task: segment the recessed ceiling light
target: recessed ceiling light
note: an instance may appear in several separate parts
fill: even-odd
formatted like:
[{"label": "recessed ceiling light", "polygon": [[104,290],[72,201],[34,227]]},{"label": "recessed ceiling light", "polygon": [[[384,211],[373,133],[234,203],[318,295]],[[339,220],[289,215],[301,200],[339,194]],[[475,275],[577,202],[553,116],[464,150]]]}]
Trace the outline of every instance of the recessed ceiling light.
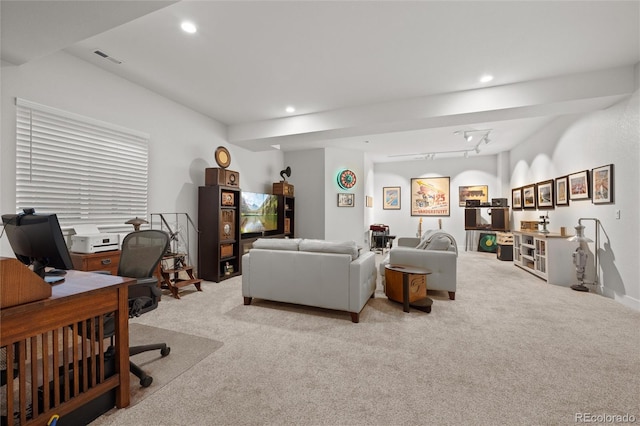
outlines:
[{"label": "recessed ceiling light", "polygon": [[491,75],[485,74],[480,78],[480,82],[483,83],[487,83],[493,80],[494,77]]},{"label": "recessed ceiling light", "polygon": [[197,30],[197,27],[191,22],[186,21],[181,24],[181,26],[182,30],[188,33],[194,34]]},{"label": "recessed ceiling light", "polygon": [[289,107],[285,107],[287,108],[285,109],[287,113],[291,113],[295,112],[295,108],[292,106],[287,106]]}]

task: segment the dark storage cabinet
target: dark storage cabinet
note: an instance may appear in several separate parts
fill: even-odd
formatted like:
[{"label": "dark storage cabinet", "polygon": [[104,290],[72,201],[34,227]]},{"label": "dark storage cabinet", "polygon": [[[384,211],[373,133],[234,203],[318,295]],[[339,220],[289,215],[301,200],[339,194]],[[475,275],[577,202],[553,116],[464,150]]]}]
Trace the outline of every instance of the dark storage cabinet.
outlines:
[{"label": "dark storage cabinet", "polygon": [[295,199],[294,197],[279,195],[278,198],[278,234],[284,234],[284,237],[294,238],[295,234]]},{"label": "dark storage cabinet", "polygon": [[218,282],[241,274],[240,221],[240,188],[219,185],[199,186],[198,215],[198,227],[200,232],[198,257],[199,261],[198,269],[200,278],[210,281]]}]

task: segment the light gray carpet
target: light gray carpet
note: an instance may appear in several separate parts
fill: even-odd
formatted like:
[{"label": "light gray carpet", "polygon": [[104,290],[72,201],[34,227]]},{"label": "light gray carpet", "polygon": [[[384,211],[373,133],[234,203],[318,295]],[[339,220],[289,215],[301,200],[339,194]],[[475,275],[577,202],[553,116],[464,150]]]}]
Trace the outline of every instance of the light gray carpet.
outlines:
[{"label": "light gray carpet", "polygon": [[[129,323],[130,346],[160,343],[166,343],[171,350],[168,356],[162,357],[159,350],[156,350],[135,355],[131,359],[149,375],[154,378],[152,384],[149,388],[141,388],[138,377],[130,375],[131,384],[130,388],[131,406],[138,403],[166,385],[205,358],[223,346],[222,342],[215,340],[137,323]],[[116,410],[114,409],[101,418],[91,424],[103,424]]]},{"label": "light gray carpet", "polygon": [[574,425],[576,413],[635,415],[640,422],[640,314],[610,299],[549,284],[488,253],[461,252],[458,264],[458,289],[455,301],[449,301],[445,292],[431,294],[434,304],[431,314],[415,311],[403,313],[401,306],[387,300],[380,286],[361,314],[359,324],[352,324],[347,313],[255,300],[251,306],[243,306],[240,277],[218,283],[205,283],[202,292],[184,288],[181,301],[164,296],[159,308],[135,321],[223,342],[223,346],[168,383],[156,379],[157,390],[132,407],[115,411],[93,423],[101,425],[414,425]]}]

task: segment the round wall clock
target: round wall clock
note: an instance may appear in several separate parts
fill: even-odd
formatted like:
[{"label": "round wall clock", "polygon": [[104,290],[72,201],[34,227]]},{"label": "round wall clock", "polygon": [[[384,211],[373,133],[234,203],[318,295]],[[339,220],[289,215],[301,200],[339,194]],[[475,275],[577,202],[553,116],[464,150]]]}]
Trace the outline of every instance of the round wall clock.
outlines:
[{"label": "round wall clock", "polygon": [[347,169],[340,172],[337,178],[338,184],[342,189],[350,189],[354,187],[356,183],[356,174],[352,171]]},{"label": "round wall clock", "polygon": [[224,168],[228,167],[230,164],[231,159],[229,151],[224,147],[220,146],[216,149],[215,154],[215,160],[219,167]]}]

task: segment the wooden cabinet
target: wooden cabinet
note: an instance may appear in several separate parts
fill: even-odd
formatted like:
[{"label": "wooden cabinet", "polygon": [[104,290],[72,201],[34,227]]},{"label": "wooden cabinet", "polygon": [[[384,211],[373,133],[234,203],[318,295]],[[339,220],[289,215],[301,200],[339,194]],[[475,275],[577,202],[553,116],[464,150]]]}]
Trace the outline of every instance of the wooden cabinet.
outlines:
[{"label": "wooden cabinet", "polygon": [[492,207],[488,208],[491,219],[491,224],[483,224],[481,217],[481,209],[485,207],[474,207],[470,208],[465,208],[465,230],[482,230],[505,231],[510,231],[509,211],[509,207]]},{"label": "wooden cabinet", "polygon": [[241,274],[240,221],[240,188],[217,185],[199,187],[198,216],[198,227],[200,231],[198,260],[198,274],[200,278],[211,281],[218,282]]},{"label": "wooden cabinet", "polygon": [[111,275],[117,275],[117,273],[121,251],[119,250],[115,250],[111,251],[108,251],[96,253],[88,253],[90,254],[72,252],[70,253],[73,264],[75,270],[86,271],[109,271]]},{"label": "wooden cabinet", "polygon": [[543,279],[552,284],[568,286],[576,283],[576,273],[573,265],[572,254],[576,247],[575,243],[567,241],[568,236],[562,236],[558,234],[545,234],[537,232],[528,232],[514,231],[513,258],[515,265]]}]

